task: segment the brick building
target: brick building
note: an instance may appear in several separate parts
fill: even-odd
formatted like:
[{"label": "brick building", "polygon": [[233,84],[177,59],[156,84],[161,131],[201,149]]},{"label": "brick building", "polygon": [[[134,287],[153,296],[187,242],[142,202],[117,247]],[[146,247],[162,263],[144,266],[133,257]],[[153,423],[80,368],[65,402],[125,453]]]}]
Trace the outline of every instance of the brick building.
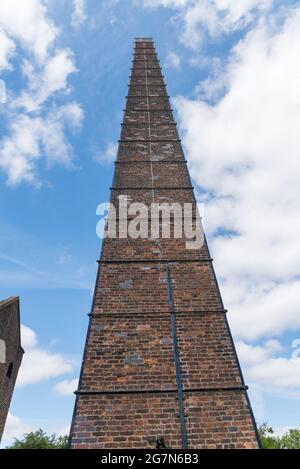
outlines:
[{"label": "brick building", "polygon": [[2,436],[15,384],[24,351],[21,346],[20,333],[20,323],[19,302],[19,298],[13,297],[0,302],[0,441]]},{"label": "brick building", "polygon": [[[258,448],[258,441],[254,419],[229,328],[206,242],[197,250],[186,249],[185,239],[174,239],[105,239],[102,248],[81,374],[70,435],[70,448]],[[195,207],[194,195],[156,52],[151,39],[136,39],[133,64],[113,183],[111,200],[117,206],[120,200],[118,196],[127,196],[131,202],[142,202],[148,206],[153,202],[190,203]]]}]

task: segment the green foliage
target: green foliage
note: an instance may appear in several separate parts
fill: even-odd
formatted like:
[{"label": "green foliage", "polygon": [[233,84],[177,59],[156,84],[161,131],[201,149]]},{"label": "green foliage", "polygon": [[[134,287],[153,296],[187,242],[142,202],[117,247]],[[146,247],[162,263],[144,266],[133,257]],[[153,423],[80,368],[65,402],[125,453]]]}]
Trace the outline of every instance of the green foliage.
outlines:
[{"label": "green foliage", "polygon": [[275,436],[273,428],[266,423],[264,423],[258,427],[261,442],[263,449],[300,449],[300,429],[290,429],[282,436]]},{"label": "green foliage", "polygon": [[23,438],[19,440],[20,439],[15,439],[14,444],[6,449],[67,449],[68,440],[68,436],[61,436],[57,437],[55,434],[47,435],[43,430],[39,429],[38,431],[25,434]]},{"label": "green foliage", "polygon": [[280,444],[279,437],[274,436],[274,432],[272,428],[267,425],[267,423],[262,423],[264,424],[260,425],[258,429],[261,443],[263,449],[281,449]]},{"label": "green foliage", "polygon": [[300,449],[300,430],[298,429],[291,429],[283,435],[281,439],[283,449]]}]

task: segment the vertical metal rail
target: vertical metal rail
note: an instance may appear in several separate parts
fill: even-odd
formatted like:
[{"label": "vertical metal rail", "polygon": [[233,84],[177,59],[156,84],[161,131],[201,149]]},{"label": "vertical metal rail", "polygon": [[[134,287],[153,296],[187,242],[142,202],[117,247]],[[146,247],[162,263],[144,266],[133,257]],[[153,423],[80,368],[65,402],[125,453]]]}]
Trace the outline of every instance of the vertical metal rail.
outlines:
[{"label": "vertical metal rail", "polygon": [[152,196],[152,201],[154,204],[155,200],[154,177],[153,173],[152,154],[152,143],[151,138],[152,140],[151,133],[151,118],[150,114],[149,95],[148,79],[147,72],[147,60],[145,51],[145,47],[144,49],[144,53],[145,71],[145,75],[146,95],[147,102],[148,120],[148,128],[149,148],[149,152],[150,168],[151,176]]},{"label": "vertical metal rail", "polygon": [[180,363],[178,341],[177,336],[176,315],[175,317],[174,304],[173,289],[171,271],[168,263],[166,267],[167,273],[167,282],[168,298],[170,311],[172,332],[173,343],[175,364],[176,374],[176,381],[178,394],[179,412],[180,425],[181,433],[182,445],[182,449],[188,449],[188,442],[186,425],[185,416],[185,411],[183,398],[183,394]]}]

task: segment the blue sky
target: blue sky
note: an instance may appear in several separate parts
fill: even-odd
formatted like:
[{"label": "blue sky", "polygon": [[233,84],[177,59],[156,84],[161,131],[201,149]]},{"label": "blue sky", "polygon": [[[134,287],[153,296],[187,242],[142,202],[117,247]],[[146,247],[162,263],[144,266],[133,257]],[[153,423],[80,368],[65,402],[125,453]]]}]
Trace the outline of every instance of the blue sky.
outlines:
[{"label": "blue sky", "polygon": [[27,351],[14,395],[4,441],[40,426],[47,431],[65,432],[70,422],[74,401],[73,392],[79,372],[100,246],[96,233],[96,206],[108,200],[113,170],[113,163],[125,102],[134,36],[153,36],[161,62],[199,200],[205,204],[205,225],[225,303],[230,311],[230,319],[257,420],[267,421],[280,431],[286,427],[300,426],[300,360],[297,355],[297,340],[300,336],[299,279],[299,173],[300,68],[298,64],[300,37],[300,1],[148,0],[142,1],[25,0],[0,6],[0,77],[6,84],[6,102],[0,105],[0,298],[20,295],[24,346]]}]

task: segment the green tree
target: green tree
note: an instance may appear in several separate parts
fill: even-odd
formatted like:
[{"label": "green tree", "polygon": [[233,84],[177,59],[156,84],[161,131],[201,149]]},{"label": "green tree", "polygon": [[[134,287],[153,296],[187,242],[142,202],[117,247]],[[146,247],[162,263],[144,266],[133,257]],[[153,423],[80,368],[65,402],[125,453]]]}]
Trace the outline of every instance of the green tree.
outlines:
[{"label": "green tree", "polygon": [[265,449],[300,449],[300,429],[290,429],[282,436],[275,436],[273,428],[266,423],[264,423],[258,427],[262,448]]},{"label": "green tree", "polygon": [[56,436],[55,434],[47,435],[43,430],[39,429],[38,431],[25,434],[22,439],[15,439],[14,443],[6,449],[67,449],[68,440],[68,436]]},{"label": "green tree", "polygon": [[263,449],[280,449],[280,443],[279,438],[274,435],[274,431],[272,427],[271,427],[266,423],[262,423],[258,428],[261,444]]},{"label": "green tree", "polygon": [[298,429],[289,429],[281,438],[281,445],[283,449],[300,449],[300,430]]}]

